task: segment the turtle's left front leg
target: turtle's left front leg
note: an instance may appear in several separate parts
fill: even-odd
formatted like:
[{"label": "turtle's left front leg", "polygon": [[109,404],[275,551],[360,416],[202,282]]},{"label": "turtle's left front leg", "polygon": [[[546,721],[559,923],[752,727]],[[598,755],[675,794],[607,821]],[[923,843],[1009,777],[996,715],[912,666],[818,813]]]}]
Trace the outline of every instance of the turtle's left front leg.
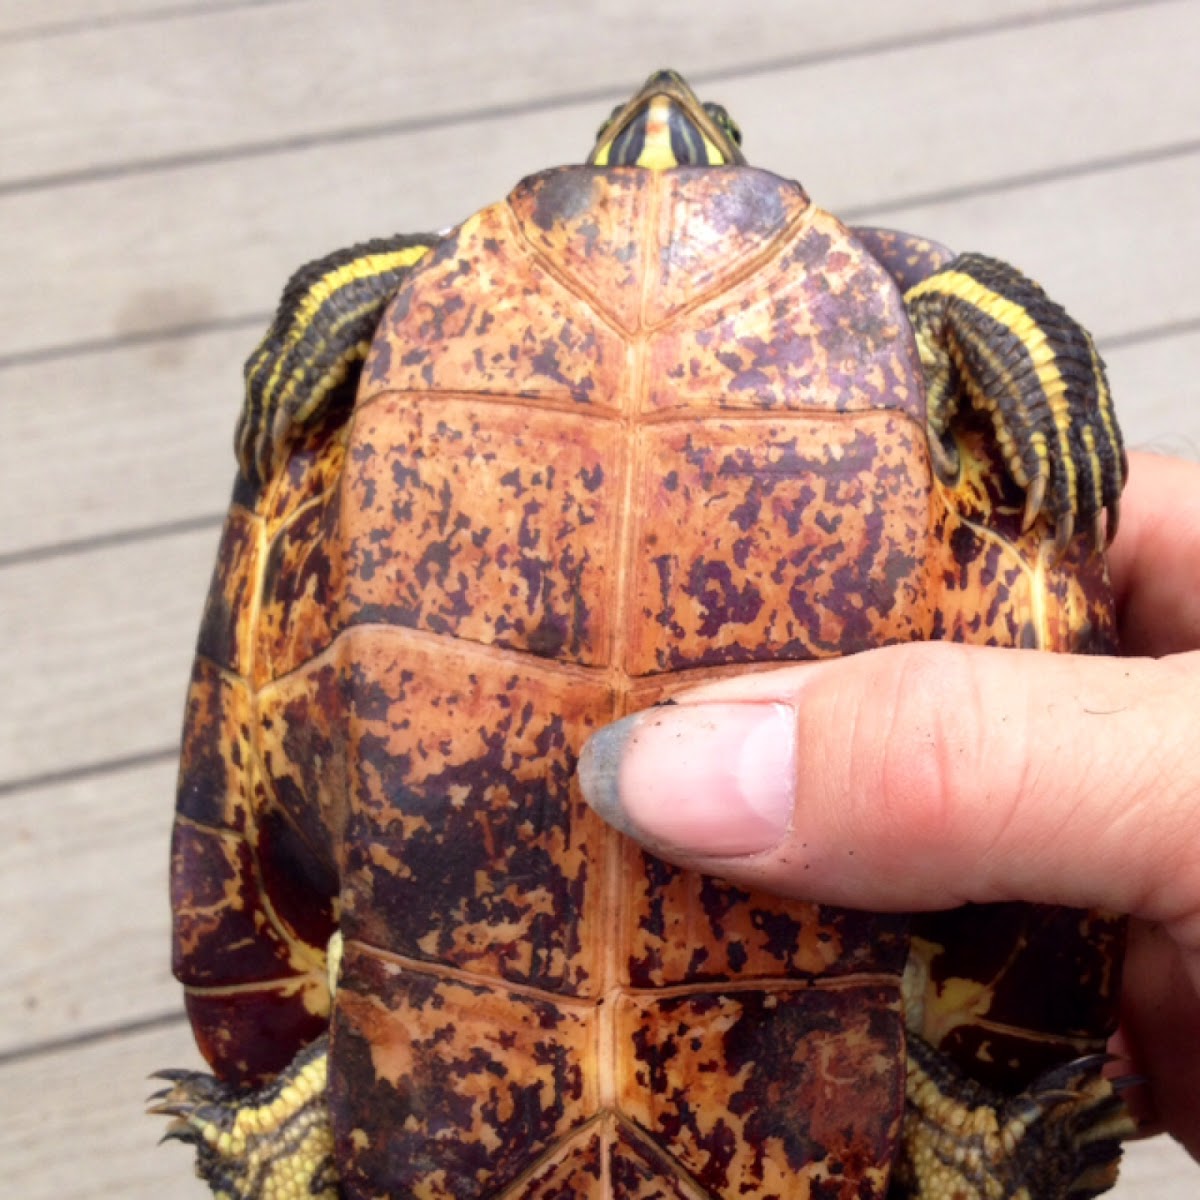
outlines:
[{"label": "turtle's left front leg", "polygon": [[210,1186],[217,1200],[338,1200],[339,1193],[333,1154],[333,1138],[326,1095],[328,1035],[309,1044],[274,1081],[252,1092],[240,1091],[203,1072],[169,1070],[157,1074],[171,1085],[153,1097],[150,1113],[174,1118],[165,1136],[197,1146],[196,1174]]},{"label": "turtle's left front leg", "polygon": [[1053,524],[1058,551],[1063,551],[1078,526],[1091,528],[1097,546],[1104,546],[1115,533],[1119,497],[1126,475],[1126,460],[1103,365],[1091,336],[1033,281],[1008,264],[976,253],[961,254],[904,293],[926,377],[930,444],[939,474],[949,482],[957,478],[958,466],[952,424],[964,398],[991,419],[1003,459],[1017,483],[1026,490],[1025,527],[1030,527],[1044,508]]}]

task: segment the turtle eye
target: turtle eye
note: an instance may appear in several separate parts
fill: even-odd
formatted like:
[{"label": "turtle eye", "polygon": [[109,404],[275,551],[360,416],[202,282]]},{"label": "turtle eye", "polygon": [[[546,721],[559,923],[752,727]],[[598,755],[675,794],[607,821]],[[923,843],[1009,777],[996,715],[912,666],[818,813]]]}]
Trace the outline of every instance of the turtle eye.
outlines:
[{"label": "turtle eye", "polygon": [[740,147],[742,143],[742,132],[737,124],[722,105],[712,102],[706,102],[703,106],[705,111],[729,138],[736,145]]}]

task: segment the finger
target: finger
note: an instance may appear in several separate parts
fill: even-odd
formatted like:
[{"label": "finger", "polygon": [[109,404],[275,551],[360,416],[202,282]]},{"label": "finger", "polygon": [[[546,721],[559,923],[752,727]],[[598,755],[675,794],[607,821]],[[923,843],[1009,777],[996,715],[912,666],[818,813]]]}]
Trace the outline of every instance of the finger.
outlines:
[{"label": "finger", "polygon": [[[1146,1118],[1144,1133],[1162,1129],[1176,1137],[1195,1158],[1200,1159],[1200,1097],[1195,1084],[1200,1075],[1200,999],[1180,947],[1167,936],[1161,926],[1135,922],[1131,927],[1125,970],[1119,1049],[1130,1056],[1133,1071],[1147,1080],[1141,1112],[1135,1107],[1135,1115]],[[1136,1107],[1140,1102],[1136,1092],[1128,1097]]]},{"label": "finger", "polygon": [[1200,655],[1134,660],[1089,658],[933,643],[892,647],[838,660],[730,679],[683,694],[674,705],[647,710],[603,730],[586,746],[579,770],[586,797],[600,813],[668,859],[776,892],[860,908],[902,910],[945,908],[967,901],[1027,900],[1111,908],[1166,922],[1200,946],[1200,756],[1195,755],[1195,721],[1200,708]]},{"label": "finger", "polygon": [[1200,464],[1143,453],[1130,455],[1129,478],[1122,501],[1120,530],[1108,554],[1118,603],[1124,653],[1160,655],[1200,648]]}]

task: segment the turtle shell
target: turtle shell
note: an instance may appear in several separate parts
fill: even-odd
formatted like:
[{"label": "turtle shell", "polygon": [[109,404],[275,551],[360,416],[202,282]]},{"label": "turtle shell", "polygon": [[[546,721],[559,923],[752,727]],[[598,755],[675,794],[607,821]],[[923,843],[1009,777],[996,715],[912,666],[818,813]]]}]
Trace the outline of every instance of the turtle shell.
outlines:
[{"label": "turtle shell", "polygon": [[[668,170],[565,168],[533,177],[449,235],[403,285],[379,327],[350,420],[317,430],[261,492],[236,491],[205,616],[189,700],[173,862],[175,962],[201,1046],[220,1077],[242,1084],[267,1078],[331,1021],[330,1101],[345,1197],[884,1197],[904,1111],[906,918],[779,900],[664,864],[601,823],[582,801],[573,775],[580,746],[597,727],[713,676],[914,639],[942,638],[1073,651],[1111,651],[1114,626],[1102,562],[1080,538],[1058,559],[1042,527],[1021,534],[1021,504],[982,431],[962,433],[963,478],[948,488],[931,471],[920,364],[898,286],[873,252],[794,184],[749,167]],[[1105,919],[1013,906],[991,912],[985,955],[972,934],[944,921],[919,930],[931,1039],[1015,1089],[1045,1064],[1099,1044],[1111,1021],[1112,986],[1095,986],[1111,949]],[[337,926],[346,938],[333,1001],[326,986],[324,944]],[[1067,947],[1048,950],[1035,931],[1069,924]],[[957,1008],[944,984],[978,984]]]}]

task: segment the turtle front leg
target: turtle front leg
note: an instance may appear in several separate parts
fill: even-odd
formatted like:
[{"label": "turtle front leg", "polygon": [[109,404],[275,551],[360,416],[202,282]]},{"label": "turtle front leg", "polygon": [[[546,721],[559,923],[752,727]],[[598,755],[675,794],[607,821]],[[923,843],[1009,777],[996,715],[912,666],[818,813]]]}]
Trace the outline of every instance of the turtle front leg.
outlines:
[{"label": "turtle front leg", "polygon": [[196,1174],[208,1184],[218,1200],[338,1200],[339,1194],[333,1155],[333,1138],[326,1097],[328,1037],[324,1035],[300,1052],[288,1068],[269,1084],[253,1091],[239,1091],[202,1072],[168,1070],[156,1074],[171,1085],[151,1098],[150,1113],[174,1117],[165,1136],[197,1146]]},{"label": "turtle front leg", "polygon": [[276,314],[263,340],[244,365],[245,397],[235,436],[235,446],[243,475],[254,484],[266,481],[278,464],[287,443],[310,430],[332,410],[351,411],[361,369],[383,312],[414,265],[427,255],[438,237],[424,234],[375,239],[334,253],[300,267],[286,285]]},{"label": "turtle front leg", "polygon": [[1048,1071],[1018,1096],[1003,1097],[967,1077],[921,1039],[910,1035],[906,1105],[901,1148],[888,1200],[1088,1200],[1115,1185],[1123,1140],[1135,1135],[1135,1126],[1121,1098],[1102,1074],[1103,1056],[1084,1057]]},{"label": "turtle front leg", "polygon": [[964,398],[992,419],[1001,453],[1010,472],[1026,493],[1024,524],[1028,530],[1044,507],[1054,527],[1057,548],[1061,554],[1078,526],[1090,528],[1096,544],[1103,547],[1116,531],[1119,498],[1126,474],[1126,461],[1102,361],[1089,334],[1034,282],[1008,264],[977,254],[963,254],[913,286],[904,294],[927,381],[927,415],[931,450],[939,473],[948,483],[957,479],[958,465],[952,425]]}]

